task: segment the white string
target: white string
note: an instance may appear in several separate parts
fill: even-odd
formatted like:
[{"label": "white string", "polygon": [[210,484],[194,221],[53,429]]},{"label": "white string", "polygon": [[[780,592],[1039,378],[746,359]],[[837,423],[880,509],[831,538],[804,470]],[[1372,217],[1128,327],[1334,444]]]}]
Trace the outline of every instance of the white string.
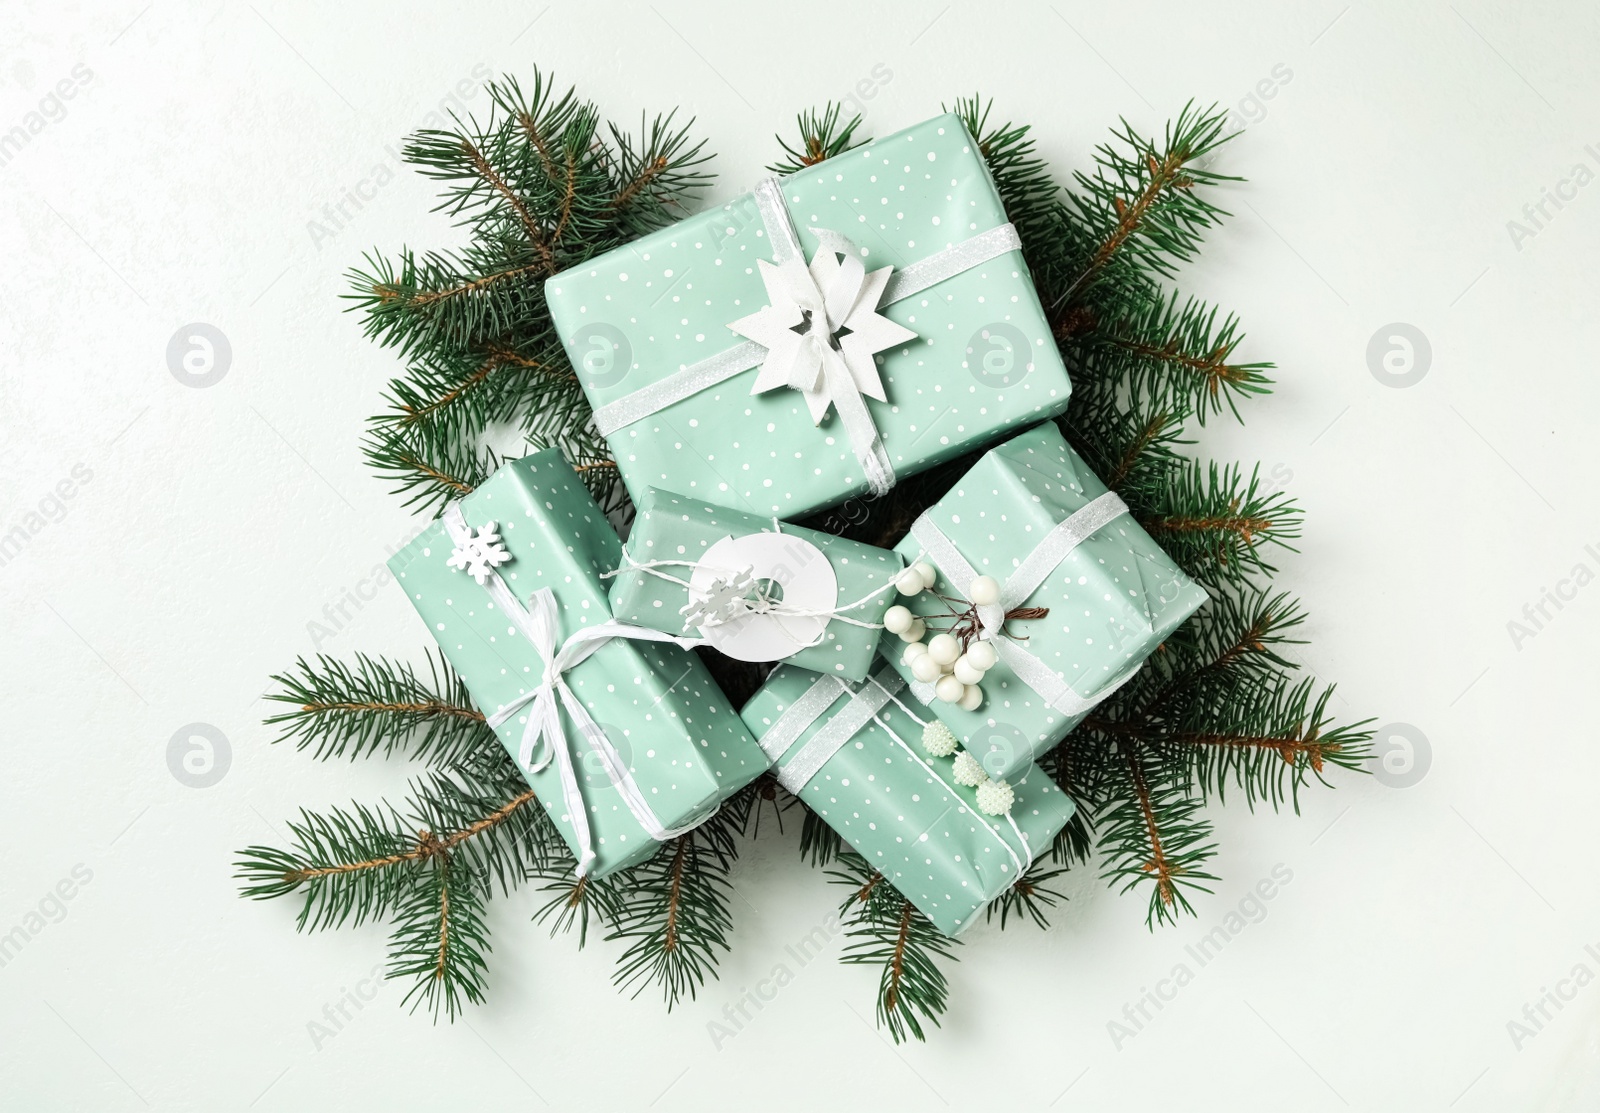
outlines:
[{"label": "white string", "polygon": [[[720,625],[749,614],[771,615],[781,618],[825,618],[867,629],[882,630],[885,625],[852,618],[845,612],[857,610],[885,593],[897,589],[897,580],[891,580],[851,603],[829,609],[812,609],[796,607],[781,600],[771,600],[764,585],[758,589],[761,606],[720,621],[703,623],[698,628]],[[661,567],[678,567],[707,570],[720,577],[733,575],[745,570],[686,560],[665,560],[637,561],[625,547],[622,554],[623,564],[613,571],[601,573],[600,579],[608,579],[632,571],[642,572],[693,591],[691,582],[660,571]],[[820,644],[825,635],[820,633],[805,648]],[[782,533],[782,523],[773,517],[774,533]]]},{"label": "white string", "polygon": [[[1009,809],[1005,813],[1006,819],[1022,845],[1029,853],[1029,861],[1025,866],[1004,839],[998,839],[1011,855],[1018,868],[1018,881],[1031,866],[1034,857],[1029,839],[1016,822]],[[887,733],[952,794],[956,796],[955,790],[938,775],[888,724],[881,716],[876,719]],[[888,698],[922,728],[929,724],[914,712],[892,692],[887,692]],[[1026,783],[1026,775],[1016,783],[1020,785]]]},{"label": "white string", "polygon": [[[681,829],[664,827],[612,742],[565,681],[564,672],[580,664],[614,638],[674,643],[687,650],[701,643],[699,639],[682,638],[656,630],[622,624],[614,620],[577,630],[556,648],[559,622],[557,604],[551,588],[540,588],[530,597],[531,610],[522,604],[496,569],[491,568],[484,587],[494,605],[513,621],[541,658],[544,674],[539,685],[498,708],[485,722],[496,729],[526,706],[527,714],[517,757],[518,764],[531,776],[555,761],[565,804],[577,843],[577,876],[585,876],[596,856],[584,800],[559,709],[564,709],[589,747],[597,754],[610,780],[637,821],[652,839],[661,843],[680,836],[710,819],[720,807]],[[447,506],[441,520],[458,547],[471,538],[471,532],[458,501]],[[536,760],[534,755],[542,742],[545,755]]]}]

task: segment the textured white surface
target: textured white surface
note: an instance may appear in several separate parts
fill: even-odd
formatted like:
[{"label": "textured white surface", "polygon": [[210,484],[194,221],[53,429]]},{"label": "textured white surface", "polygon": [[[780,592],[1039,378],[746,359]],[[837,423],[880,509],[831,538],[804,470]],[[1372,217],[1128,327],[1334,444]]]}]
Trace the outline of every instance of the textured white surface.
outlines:
[{"label": "textured white surface", "polygon": [[[1600,1093],[1600,984],[1561,982],[1578,964],[1600,974],[1600,901],[1592,853],[1599,530],[1594,500],[1596,233],[1600,225],[1597,14],[1586,4],[1362,3],[1167,5],[817,4],[778,19],[745,4],[489,5],[212,3],[130,0],[82,7],[11,2],[0,19],[0,137],[67,79],[76,94],[0,165],[4,382],[0,392],[0,534],[24,524],[63,479],[75,492],[0,570],[8,771],[0,791],[0,931],[40,926],[0,968],[0,1103],[8,1109],[313,1110],[487,1106],[570,1109],[1106,1108],[1592,1110]],[[550,64],[618,118],[681,103],[718,154],[719,199],[755,178],[796,109],[862,88],[869,127],[885,134],[978,87],[1004,116],[1031,121],[1060,169],[1079,167],[1119,114],[1155,130],[1190,97],[1236,104],[1253,121],[1224,164],[1252,180],[1227,196],[1236,214],[1185,286],[1243,315],[1249,356],[1280,363],[1279,391],[1205,433],[1207,451],[1262,462],[1310,511],[1303,551],[1282,563],[1313,614],[1308,665],[1340,683],[1339,714],[1410,724],[1431,743],[1431,765],[1404,790],[1350,777],[1308,796],[1300,818],[1215,809],[1222,881],[1191,923],[1148,934],[1139,897],[1118,898],[1083,873],[1050,932],[975,930],[953,973],[951,1018],[926,1046],[890,1048],[871,1026],[872,977],[835,962],[841,939],[803,968],[786,949],[829,920],[837,892],[795,860],[793,838],[764,839],[739,867],[736,946],[718,982],[673,1014],[610,988],[614,946],[551,941],[528,921],[536,893],[494,905],[493,1000],[451,1028],[406,1015],[391,984],[320,1044],[309,1030],[382,961],[383,928],[297,937],[290,905],[240,902],[228,873],[235,847],[280,841],[291,810],[399,790],[404,772],[381,761],[325,766],[270,742],[259,697],[269,674],[309,651],[411,653],[428,637],[393,585],[373,595],[370,577],[411,520],[360,463],[356,439],[396,358],[366,342],[337,299],[363,249],[452,242],[426,183],[395,165],[398,142],[463,81]],[[1368,340],[1390,321],[1413,324],[1432,342],[1429,373],[1407,390],[1382,386],[1368,369]],[[191,321],[215,325],[232,345],[232,367],[213,387],[181,386],[167,368],[168,338]],[[168,770],[168,739],[196,721],[226,737],[232,764],[211,788],[187,788]],[[1182,962],[1195,976],[1120,1048],[1107,1026]],[[1187,952],[1277,870],[1275,894],[1203,969]],[[782,962],[794,978],[719,1047],[707,1027]],[[1573,995],[1519,1050],[1507,1028],[1546,989]],[[1549,589],[1574,596],[1517,645],[1506,627]],[[1548,188],[1570,195],[1520,244],[1506,227]],[[314,647],[309,622],[338,628]]]}]

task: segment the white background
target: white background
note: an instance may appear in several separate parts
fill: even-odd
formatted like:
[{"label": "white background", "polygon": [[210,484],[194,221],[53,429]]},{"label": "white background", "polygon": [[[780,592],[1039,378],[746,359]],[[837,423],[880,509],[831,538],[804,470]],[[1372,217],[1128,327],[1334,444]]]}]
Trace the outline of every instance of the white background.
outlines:
[{"label": "white background", "polygon": [[[1586,184],[1517,240],[1507,226],[1580,164],[1600,173],[1596,11],[1585,3],[1016,4],[805,4],[513,5],[107,2],[84,7],[11,1],[0,18],[0,134],[21,123],[80,65],[90,80],[0,170],[4,384],[0,391],[0,533],[22,523],[78,464],[93,475],[0,571],[7,774],[0,782],[0,934],[22,924],[76,867],[92,876],[0,970],[0,1106],[20,1110],[286,1110],[473,1107],[581,1109],[1003,1109],[1592,1110],[1600,1093],[1600,985],[1564,983],[1573,999],[1519,1047],[1507,1024],[1579,964],[1600,975],[1600,904],[1593,853],[1595,639],[1600,587],[1587,585],[1520,644],[1507,625],[1582,564],[1600,573],[1594,447],[1598,185]],[[537,893],[495,902],[491,1001],[451,1028],[403,1012],[394,983],[320,1041],[311,1025],[383,960],[383,927],[297,936],[290,902],[244,903],[229,875],[236,847],[282,842],[293,810],[400,792],[407,770],[382,760],[326,766],[270,740],[266,678],[314,648],[308,625],[367,577],[414,522],[360,462],[357,437],[397,359],[365,341],[338,299],[363,251],[456,242],[425,181],[401,172],[334,227],[322,211],[393,162],[390,150],[465,79],[551,66],[619,120],[680,104],[717,154],[718,201],[754,179],[797,109],[846,95],[879,65],[892,76],[863,101],[869,130],[884,135],[977,88],[1007,117],[1028,121],[1061,173],[1080,167],[1120,114],[1148,133],[1194,98],[1231,105],[1247,127],[1219,167],[1249,177],[1223,201],[1236,214],[1183,284],[1243,316],[1247,356],[1279,363],[1277,392],[1205,431],[1204,452],[1273,469],[1309,513],[1305,540],[1281,578],[1312,610],[1304,662],[1338,685],[1337,715],[1411,725],[1429,743],[1399,787],[1352,775],[1307,795],[1300,817],[1213,807],[1223,881],[1177,929],[1145,930],[1143,896],[1118,897],[1080,870],[1050,931],[974,929],[951,972],[951,1013],[926,1046],[892,1047],[872,1027],[873,974],[836,963],[840,939],[720,1047],[707,1026],[834,908],[839,893],[796,859],[793,834],[761,840],[738,865],[735,945],[718,981],[674,1013],[611,989],[615,945],[552,940],[529,921]],[[1135,1036],[1116,1042],[1107,1028],[1280,863],[1293,880]],[[419,654],[427,632],[392,584],[320,644],[329,653]],[[220,328],[233,349],[226,377],[198,390],[168,371],[168,339],[194,321]],[[196,721],[226,736],[232,764],[212,788],[187,788],[169,772],[169,738]],[[1421,382],[1396,390],[1369,370],[1368,341],[1395,321],[1422,330],[1433,354]]]}]

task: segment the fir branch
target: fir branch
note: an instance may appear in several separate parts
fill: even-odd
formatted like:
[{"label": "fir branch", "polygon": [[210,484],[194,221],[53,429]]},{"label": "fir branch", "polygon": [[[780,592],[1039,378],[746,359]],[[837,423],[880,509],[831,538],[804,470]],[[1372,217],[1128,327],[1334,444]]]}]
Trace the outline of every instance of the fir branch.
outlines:
[{"label": "fir branch", "polygon": [[557,859],[545,872],[546,880],[540,890],[553,895],[533,916],[535,923],[552,925],[550,934],[567,933],[577,927],[579,949],[586,946],[591,916],[607,929],[615,929],[622,914],[623,895],[612,878],[596,878],[576,875],[576,861],[569,856]]},{"label": "fir branch", "polygon": [[1207,417],[1226,408],[1239,418],[1238,402],[1245,397],[1269,392],[1271,363],[1235,361],[1234,354],[1243,340],[1237,317],[1230,315],[1217,324],[1218,309],[1191,298],[1180,302],[1176,291],[1169,298],[1131,299],[1117,316],[1084,339],[1079,380],[1098,390],[1122,388],[1140,392],[1180,419],[1193,414],[1203,426]]},{"label": "fir branch", "polygon": [[826,867],[844,851],[843,838],[807,807],[804,816],[800,837],[799,854],[813,867]]},{"label": "fir branch", "polygon": [[394,913],[427,866],[440,856],[458,857],[480,878],[495,881],[504,892],[517,885],[549,855],[560,840],[543,812],[507,757],[498,768],[482,774],[460,768],[418,779],[403,810],[387,803],[374,808],[357,804],[319,814],[302,810],[299,821],[288,821],[294,844],[289,850],[255,845],[240,852],[236,874],[246,898],[267,899],[299,893],[302,899],[296,927],[304,931],[361,923]]},{"label": "fir branch", "polygon": [[560,351],[528,354],[498,342],[481,350],[444,352],[417,357],[408,367],[403,377],[391,381],[387,394],[388,411],[372,419],[377,422],[409,425],[428,423],[455,436],[475,437],[496,421],[522,421],[526,406],[536,405],[545,413],[554,407],[563,426],[575,419],[586,419],[588,411],[576,376]]},{"label": "fir branch", "polygon": [[1327,709],[1334,688],[1317,689],[1310,678],[1296,683],[1283,676],[1269,676],[1228,689],[1192,706],[1182,722],[1164,740],[1165,745],[1202,792],[1225,802],[1226,787],[1231,783],[1241,789],[1251,810],[1261,800],[1276,808],[1288,801],[1298,815],[1300,790],[1313,778],[1325,786],[1328,765],[1354,772],[1365,772],[1371,734],[1368,720],[1344,727],[1333,723]]},{"label": "fir branch", "polygon": [[1137,390],[1123,393],[1097,392],[1091,388],[1075,394],[1073,408],[1057,422],[1071,445],[1109,489],[1116,492],[1132,505],[1157,502],[1164,498],[1174,476],[1185,464],[1180,449],[1189,442],[1182,436],[1182,422],[1177,412]]},{"label": "fir branch", "polygon": [[1122,881],[1122,893],[1147,883],[1151,888],[1146,924],[1173,923],[1179,911],[1194,915],[1186,893],[1190,890],[1211,891],[1204,882],[1217,880],[1201,866],[1216,853],[1216,846],[1208,841],[1212,827],[1198,816],[1204,799],[1189,792],[1187,783],[1171,775],[1173,771],[1134,739],[1122,738],[1115,743],[1115,760],[1107,767],[1113,791],[1100,817],[1103,823],[1101,847],[1106,859],[1102,874],[1108,881]]},{"label": "fir branch", "polygon": [[732,925],[727,899],[729,888],[723,867],[697,841],[692,832],[670,842],[650,861],[626,872],[625,889],[615,927],[607,938],[629,941],[613,980],[620,988],[632,988],[635,997],[651,984],[660,985],[668,1011],[686,996],[692,999],[716,966],[719,952],[728,951],[727,935]]},{"label": "fir branch", "polygon": [[1302,512],[1285,493],[1263,491],[1257,467],[1246,480],[1238,466],[1221,467],[1213,462],[1207,469],[1192,461],[1184,461],[1164,490],[1150,493],[1134,507],[1136,519],[1190,575],[1205,582],[1236,581],[1253,573],[1272,574],[1275,570],[1262,551],[1270,545],[1297,552],[1289,542],[1300,536]]},{"label": "fir branch", "polygon": [[786,157],[766,168],[773,174],[782,175],[795,173],[860,145],[866,141],[865,137],[858,138],[856,133],[862,122],[860,114],[844,121],[841,104],[830,102],[821,109],[802,112],[797,118],[798,140],[792,144],[781,135],[776,136]]},{"label": "fir branch", "polygon": [[632,987],[635,998],[649,985],[659,985],[669,1011],[687,995],[692,1000],[729,947],[727,937],[732,928],[730,871],[737,854],[737,839],[745,832],[757,791],[753,784],[728,799],[711,819],[666,844],[651,860],[616,875],[619,894],[610,938],[628,941],[613,979],[620,988]]},{"label": "fir branch", "polygon": [[846,919],[846,938],[851,940],[840,959],[843,964],[881,967],[876,1010],[878,1025],[887,1028],[896,1044],[911,1038],[925,1041],[924,1020],[938,1026],[940,1017],[948,1008],[948,982],[938,964],[940,960],[958,961],[953,952],[958,942],[945,936],[855,851],[843,851],[836,860],[838,868],[829,871],[831,879],[852,889],[839,910]]},{"label": "fir branch", "polygon": [[491,948],[484,916],[484,890],[467,864],[442,852],[433,856],[412,885],[407,888],[394,910],[387,977],[414,979],[402,1002],[415,1009],[425,1005],[436,1021],[442,1011],[452,1021],[466,1002],[482,1003],[486,986],[487,954]]},{"label": "fir branch", "polygon": [[1035,254],[1055,246],[1050,236],[1056,225],[1060,190],[1044,160],[1038,156],[1028,126],[1009,123],[990,124],[992,101],[985,101],[976,95],[957,99],[952,110],[960,117],[985,161],[1010,221],[1017,228],[1031,265]]},{"label": "fir branch", "polygon": [[1024,915],[1042,930],[1050,926],[1045,912],[1068,898],[1062,893],[1048,887],[1049,883],[1067,871],[1063,869],[1039,869],[1035,868],[1021,877],[1007,890],[988,904],[985,911],[985,922],[992,921],[997,911],[1000,917],[1000,928],[1004,930],[1010,916],[1022,921]]},{"label": "fir branch", "polygon": [[319,655],[314,664],[298,658],[294,671],[271,677],[281,690],[267,693],[267,700],[292,705],[293,710],[267,718],[265,723],[283,727],[278,741],[293,741],[298,749],[310,749],[318,759],[370,756],[381,751],[387,757],[397,752],[437,765],[446,765],[486,753],[500,753],[500,744],[471,700],[469,692],[443,659],[425,651],[429,679],[423,680],[411,665],[358,654],[352,664]]},{"label": "fir branch", "polygon": [[1190,103],[1168,127],[1161,145],[1141,136],[1124,121],[1113,142],[1096,148],[1096,172],[1074,174],[1075,190],[1068,192],[1067,219],[1079,234],[1073,238],[1093,244],[1074,278],[1050,303],[1056,311],[1085,298],[1103,286],[1115,291],[1146,285],[1145,273],[1171,279],[1178,264],[1194,258],[1204,233],[1227,214],[1196,191],[1200,187],[1237,179],[1205,169],[1208,156],[1229,137],[1223,134],[1226,113],[1214,107],[1202,110]]},{"label": "fir branch", "polygon": [[353,291],[345,296],[351,309],[364,312],[364,334],[382,345],[398,347],[403,355],[467,349],[505,334],[539,336],[550,326],[538,280],[544,269],[538,261],[509,258],[495,249],[474,245],[455,253],[401,251],[397,263],[371,253],[366,256],[366,268],[354,268],[348,276]]},{"label": "fir branch", "polygon": [[449,431],[426,422],[413,425],[378,424],[370,427],[362,450],[372,468],[392,481],[392,493],[404,496],[404,506],[417,506],[436,515],[448,504],[469,494],[492,474],[504,461],[489,448],[480,449],[451,435]]}]

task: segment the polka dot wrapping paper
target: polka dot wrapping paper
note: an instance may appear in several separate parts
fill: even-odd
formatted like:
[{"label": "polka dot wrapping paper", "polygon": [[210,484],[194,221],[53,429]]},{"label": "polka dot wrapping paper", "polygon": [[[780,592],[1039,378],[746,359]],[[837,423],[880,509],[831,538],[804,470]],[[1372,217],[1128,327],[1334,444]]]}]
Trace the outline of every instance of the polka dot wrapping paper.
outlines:
[{"label": "polka dot wrapping paper", "polygon": [[[670,644],[612,639],[564,674],[567,684],[605,732],[665,828],[682,827],[708,815],[724,799],[763,773],[770,763],[696,655]],[[548,449],[505,465],[459,504],[468,525],[475,530],[494,521],[512,558],[497,570],[522,604],[541,588],[552,590],[560,616],[557,644],[581,628],[601,624],[612,618],[602,574],[616,568],[621,556],[621,541],[558,449]],[[453,543],[443,521],[435,521],[388,563],[452,667],[462,676],[478,707],[488,715],[538,687],[545,667],[538,653],[472,577],[449,566]],[[563,709],[561,720],[571,747],[597,855],[592,872],[597,877],[648,858],[657,848]],[[577,849],[571,817],[565,810],[558,771],[554,762],[526,778],[570,845]],[[521,749],[527,706],[495,730],[514,758]]]},{"label": "polka dot wrapping paper", "polygon": [[[1130,515],[1113,518],[1070,552],[1020,606],[1049,609],[1045,617],[1008,621],[1004,630],[1069,684],[1077,695],[1091,699],[1115,685],[1209,598],[1204,589],[1185,575]],[[1044,423],[985,453],[948,493],[925,512],[979,575],[990,575],[1002,584],[1053,528],[1108,490],[1067,443],[1055,423]],[[927,709],[943,721],[993,778],[1010,779],[1059,742],[1085,715],[1066,715],[1051,707],[1002,661],[983,677],[984,702],[974,711],[935,699]],[[898,600],[917,615],[940,614],[952,608],[929,593]],[[908,684],[914,677],[900,657],[905,644],[890,634],[881,649]],[[896,548],[910,563],[922,550],[909,534]],[[942,569],[933,591],[955,599],[960,597]],[[948,623],[930,618],[930,631]]]},{"label": "polka dot wrapping paper", "polygon": [[[1024,868],[1047,849],[1074,812],[1074,804],[1044,772],[1034,765],[1018,776],[1010,816],[1016,827],[1004,818],[981,814],[974,789],[954,783],[950,757],[931,757],[921,749],[922,726],[891,701],[825,761],[800,792],[800,798],[946,935],[957,936],[978,920],[987,904],[1017,881],[1019,860]],[[818,679],[817,675],[786,664],[778,666],[741,711],[746,723],[759,739]],[[777,764],[780,772],[851,700],[845,692],[791,744]]]},{"label": "polka dot wrapping paper", "polygon": [[[632,561],[695,561],[723,537],[774,531],[774,520],[711,505],[704,501],[650,487],[636,497],[637,514],[626,547]],[[815,547],[830,564],[838,584],[837,605],[842,613],[858,621],[879,624],[895,597],[893,589],[882,590],[904,568],[901,557],[892,551],[805,528],[784,524],[781,531]],[[611,611],[619,620],[678,634],[687,633],[680,610],[689,602],[688,588],[644,571],[620,573],[612,582],[610,594]],[[828,623],[820,644],[802,649],[786,660],[793,665],[857,681],[865,679],[873,663],[881,630],[834,620]],[[662,570],[680,580],[688,580],[690,569],[673,565]],[[817,559],[797,546],[795,560]],[[876,593],[874,597],[852,608],[846,606]]]},{"label": "polka dot wrapping paper", "polygon": [[[896,476],[911,474],[997,439],[1007,431],[1065,411],[1071,387],[1020,251],[1010,250],[880,310],[917,336],[876,356],[887,401],[866,400]],[[599,409],[744,342],[727,326],[769,303],[756,261],[774,255],[753,195],[746,195],[563,272],[545,284],[552,317],[590,402]],[[869,489],[836,409],[817,427],[799,390],[783,388],[752,396],[757,366],[614,431],[607,439],[630,492],[656,486],[756,514],[795,518]],[[904,268],[1007,223],[1005,211],[979,153],[958,117],[946,114],[780,179],[782,195],[808,261],[820,248],[814,227],[840,232],[863,250],[867,269]]]}]

